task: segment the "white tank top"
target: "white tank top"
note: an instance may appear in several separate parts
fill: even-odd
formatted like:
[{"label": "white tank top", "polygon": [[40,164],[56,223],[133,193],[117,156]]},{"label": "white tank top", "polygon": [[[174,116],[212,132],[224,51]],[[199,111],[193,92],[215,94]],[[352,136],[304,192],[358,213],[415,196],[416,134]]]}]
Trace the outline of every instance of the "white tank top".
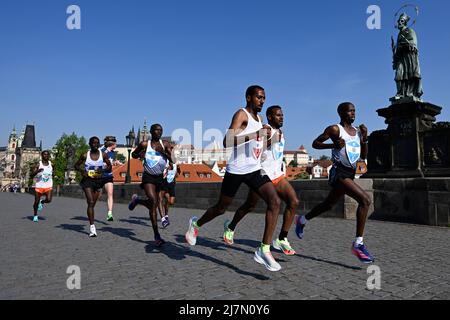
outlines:
[{"label": "white tank top", "polygon": [[265,150],[262,156],[261,160],[261,164],[263,172],[266,175],[273,181],[285,175],[283,160],[285,144],[285,138],[282,132],[281,137],[277,142],[279,135],[279,130],[273,129],[272,127],[272,137],[271,135],[272,142],[271,146]]},{"label": "white tank top", "polygon": [[36,179],[36,188],[43,189],[52,188],[53,186],[53,176],[52,178],[53,172],[53,168],[51,163],[50,160],[47,166],[44,166],[41,160],[39,163],[39,169],[44,169],[44,171],[37,174]]},{"label": "white tank top", "polygon": [[[242,175],[252,173],[261,170],[261,158],[263,147],[263,139],[262,137],[257,140],[252,140],[234,147],[230,160],[228,162],[226,171],[231,174]],[[237,137],[242,137],[259,131],[263,127],[261,120],[258,115],[259,121],[256,121],[250,113],[243,107],[244,112],[247,114],[248,120],[247,126]]]},{"label": "white tank top", "polygon": [[91,159],[90,155],[91,151],[90,150],[87,152],[87,156],[85,164],[85,170],[90,178],[97,179],[102,178],[103,174],[103,169],[104,163],[103,158],[103,154],[99,149],[99,159],[95,161]]},{"label": "white tank top", "polygon": [[[154,150],[151,145],[151,141],[148,141],[147,146],[147,148],[144,161],[144,167],[146,172],[151,175],[163,175],[166,168],[168,162],[166,156]],[[160,143],[164,150],[164,148],[165,148],[163,143],[160,139]]]},{"label": "white tank top", "polygon": [[332,149],[332,158],[334,163],[337,164],[339,163],[344,166],[349,168],[356,169],[356,164],[360,157],[361,151],[361,143],[360,145],[361,135],[359,129],[354,127],[357,133],[355,136],[349,135],[345,129],[339,124],[338,125],[340,132],[339,138],[344,140],[345,144],[344,148],[340,149]]}]

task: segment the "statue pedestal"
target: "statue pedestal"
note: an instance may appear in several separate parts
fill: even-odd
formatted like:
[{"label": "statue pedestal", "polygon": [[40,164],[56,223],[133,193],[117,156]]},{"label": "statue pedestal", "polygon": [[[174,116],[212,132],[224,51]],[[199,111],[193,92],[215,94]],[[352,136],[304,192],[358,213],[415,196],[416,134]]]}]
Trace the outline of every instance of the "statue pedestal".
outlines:
[{"label": "statue pedestal", "polygon": [[436,118],[441,112],[442,108],[433,104],[424,102],[411,100],[412,101],[397,102],[387,108],[377,110],[378,115],[385,118],[388,126],[387,130],[376,131],[371,134],[369,140],[368,173],[363,177],[372,178],[404,178],[442,176],[450,176],[450,163],[449,159],[450,147],[450,128],[440,124],[435,124]]}]

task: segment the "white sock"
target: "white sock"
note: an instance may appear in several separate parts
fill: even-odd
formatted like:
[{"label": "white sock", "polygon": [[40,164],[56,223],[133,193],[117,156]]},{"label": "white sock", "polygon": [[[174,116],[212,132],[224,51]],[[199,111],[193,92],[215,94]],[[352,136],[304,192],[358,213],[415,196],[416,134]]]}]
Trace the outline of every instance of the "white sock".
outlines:
[{"label": "white sock", "polygon": [[358,245],[362,245],[364,244],[363,239],[363,237],[357,237],[355,241],[355,244]]}]

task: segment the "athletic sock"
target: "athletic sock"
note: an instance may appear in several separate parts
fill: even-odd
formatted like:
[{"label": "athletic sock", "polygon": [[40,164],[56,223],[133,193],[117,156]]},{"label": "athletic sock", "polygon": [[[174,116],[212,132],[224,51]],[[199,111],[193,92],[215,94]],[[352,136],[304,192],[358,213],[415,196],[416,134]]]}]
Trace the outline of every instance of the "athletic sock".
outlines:
[{"label": "athletic sock", "polygon": [[362,245],[364,244],[363,239],[363,237],[356,237],[355,244],[355,245],[360,246],[358,245]]},{"label": "athletic sock", "polygon": [[282,241],[284,241],[288,236],[288,232],[284,231],[281,231],[279,236],[279,240]]},{"label": "athletic sock", "polygon": [[264,253],[269,253],[270,251],[270,245],[266,245],[262,243],[261,246],[261,251]]},{"label": "athletic sock", "polygon": [[195,221],[191,224],[195,227],[193,228],[199,229],[200,229],[200,228],[197,223],[197,221]]}]

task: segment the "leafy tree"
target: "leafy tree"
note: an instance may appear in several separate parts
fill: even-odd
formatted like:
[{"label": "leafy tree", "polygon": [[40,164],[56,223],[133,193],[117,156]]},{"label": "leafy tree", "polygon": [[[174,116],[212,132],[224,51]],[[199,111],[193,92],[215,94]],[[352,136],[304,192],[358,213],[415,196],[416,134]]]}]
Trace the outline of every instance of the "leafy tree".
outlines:
[{"label": "leafy tree", "polygon": [[289,166],[294,167],[298,167],[298,162],[294,160],[292,160],[289,164]]},{"label": "leafy tree", "polygon": [[[60,185],[64,184],[65,180],[65,173],[67,168],[68,162],[68,148],[71,144],[74,148],[75,152],[73,160],[74,165],[81,155],[89,150],[89,147],[84,137],[79,137],[74,133],[68,135],[64,133],[61,137],[56,143],[55,147],[52,151],[53,159],[52,163],[55,176],[56,176],[54,181],[55,185]],[[77,172],[77,182],[81,181],[81,175]]]},{"label": "leafy tree", "polygon": [[27,161],[25,164],[24,162],[24,164],[21,171],[21,174],[23,181],[26,181],[26,186],[28,187],[32,187],[34,183],[34,178],[30,176],[32,172],[38,164],[40,160],[38,158]]},{"label": "leafy tree", "polygon": [[122,162],[120,163],[125,163],[127,161],[125,156],[122,154],[118,154],[120,153],[116,152],[116,160]]},{"label": "leafy tree", "polygon": [[302,172],[297,175],[295,177],[296,180],[309,180],[309,174],[306,172]]},{"label": "leafy tree", "polygon": [[323,161],[326,160],[330,160],[331,158],[325,155],[322,155],[319,160]]}]

